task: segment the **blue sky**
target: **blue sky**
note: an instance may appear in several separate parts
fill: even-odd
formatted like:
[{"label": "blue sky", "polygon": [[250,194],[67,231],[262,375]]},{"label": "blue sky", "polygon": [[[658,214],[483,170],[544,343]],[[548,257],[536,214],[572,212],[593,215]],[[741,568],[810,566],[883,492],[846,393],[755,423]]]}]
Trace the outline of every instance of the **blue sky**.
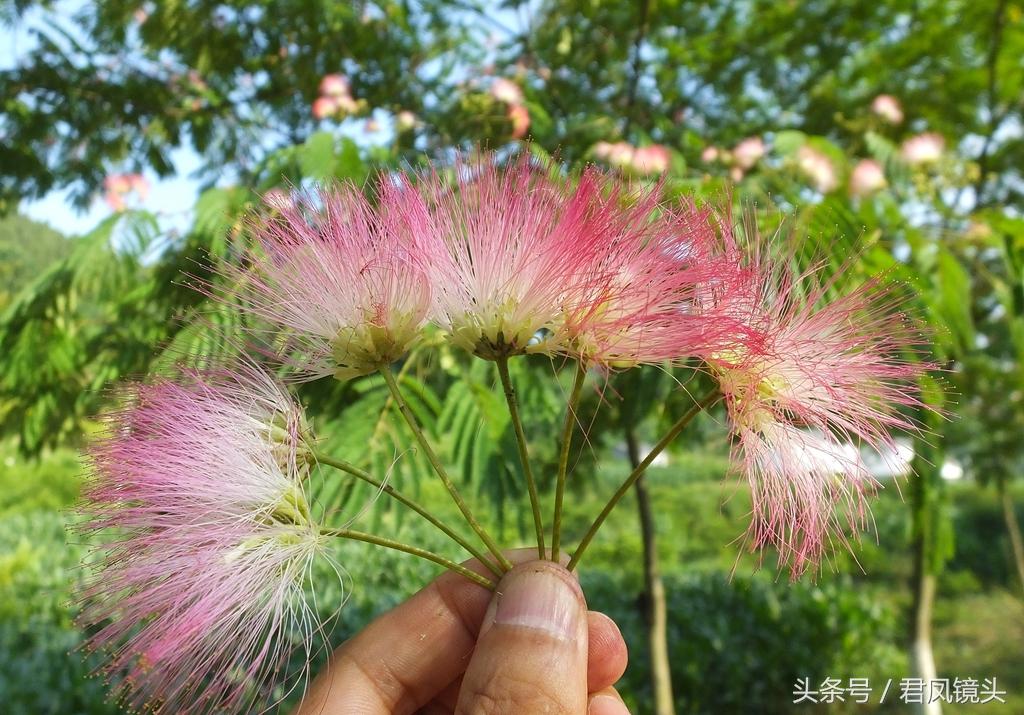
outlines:
[{"label": "blue sky", "polygon": [[[191,208],[195,205],[199,190],[199,182],[191,177],[201,165],[201,159],[193,150],[185,148],[173,152],[172,157],[176,170],[175,177],[160,179],[151,172],[143,172],[150,185],[150,192],[142,207],[157,214],[163,229],[185,230],[191,222]],[[111,214],[110,210],[99,193],[84,211],[73,207],[68,200],[66,190],[57,190],[40,199],[22,202],[20,212],[32,218],[48,224],[67,235],[78,235],[86,233]],[[0,68],[13,68],[32,48],[35,42],[30,29],[42,25],[44,13],[36,7],[31,7],[14,26],[0,26]],[[368,138],[361,130],[363,121],[349,121],[337,129],[339,133],[350,137],[360,143],[389,142],[392,136],[391,118],[386,112],[376,111],[374,116],[382,130]],[[48,17],[68,18],[67,27],[74,29],[70,19],[81,8],[86,0],[60,0],[53,4]],[[509,27],[521,26],[527,21],[526,16],[507,9],[496,9],[493,18]],[[110,173],[116,173],[119,167],[109,167]]]},{"label": "blue sky", "polygon": [[[152,187],[144,206],[161,216],[161,224],[170,227],[187,227],[189,209],[194,205],[199,185],[188,176],[199,167],[199,157],[191,150],[179,150],[172,156],[178,171],[176,177],[160,180],[151,173],[145,175]],[[41,199],[21,202],[20,213],[52,226],[61,232],[70,235],[86,233],[112,212],[99,194],[83,212],[72,207],[67,199],[67,191],[54,191]],[[0,26],[0,68],[11,68],[32,48],[34,41],[29,30],[40,22],[41,13],[33,7],[14,27]],[[68,17],[82,5],[80,0],[68,0],[54,4],[54,14]]]}]

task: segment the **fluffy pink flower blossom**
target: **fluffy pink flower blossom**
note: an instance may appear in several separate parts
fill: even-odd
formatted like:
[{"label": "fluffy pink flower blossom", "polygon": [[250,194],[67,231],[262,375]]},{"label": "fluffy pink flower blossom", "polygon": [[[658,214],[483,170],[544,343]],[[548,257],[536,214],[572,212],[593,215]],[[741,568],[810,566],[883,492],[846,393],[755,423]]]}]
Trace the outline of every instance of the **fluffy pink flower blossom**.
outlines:
[{"label": "fluffy pink flower blossom", "polygon": [[131,190],[131,184],[126,174],[113,174],[104,178],[104,187],[106,191],[122,194],[127,193]]},{"label": "fluffy pink flower blossom", "polygon": [[395,118],[395,124],[398,131],[401,132],[409,131],[416,127],[418,120],[416,116],[412,111],[407,110],[403,110],[398,112]]},{"label": "fluffy pink flower blossom", "polygon": [[291,193],[279,188],[272,188],[263,195],[263,203],[272,210],[284,210],[293,207],[293,199]]},{"label": "fluffy pink flower blossom", "polygon": [[128,175],[127,179],[131,190],[137,195],[140,201],[145,201],[148,196],[150,187],[149,182],[140,174],[134,173]]},{"label": "fluffy pink flower blossom", "polygon": [[133,192],[140,201],[145,201],[149,192],[149,182],[140,174],[135,173],[131,174],[118,174],[108,175],[104,180],[104,199],[113,211],[118,212],[125,211],[128,207],[128,198]]},{"label": "fluffy pink flower blossom", "polygon": [[508,116],[512,126],[511,138],[520,139],[525,137],[530,126],[531,120],[528,109],[523,105],[511,105],[508,109]]},{"label": "fluffy pink flower blossom", "polygon": [[929,132],[916,135],[906,140],[902,145],[900,151],[902,157],[908,164],[921,164],[937,162],[942,156],[945,145],[945,141],[941,134]]},{"label": "fluffy pink flower blossom", "polygon": [[743,170],[748,170],[754,166],[766,153],[765,143],[761,137],[756,136],[747,138],[743,140],[733,148],[732,153],[733,160],[738,167]]},{"label": "fluffy pink flower blossom", "polygon": [[712,163],[718,160],[720,153],[719,149],[714,146],[709,146],[704,148],[701,154],[701,161],[705,163]]},{"label": "fluffy pink flower blossom", "polygon": [[630,165],[638,174],[661,174],[667,171],[670,165],[671,157],[669,150],[661,145],[651,145],[635,149]]},{"label": "fluffy pink flower blossom", "polygon": [[835,189],[838,184],[838,178],[836,170],[831,160],[823,153],[809,146],[801,146],[797,153],[797,162],[799,167],[811,180],[816,190],[823,194],[827,193]]},{"label": "fluffy pink flower blossom", "polygon": [[850,193],[854,196],[864,197],[884,188],[887,184],[882,166],[877,161],[866,159],[858,162],[851,173],[850,184]]},{"label": "fluffy pink flower blossom", "polygon": [[373,372],[403,356],[420,334],[431,307],[430,260],[417,242],[426,211],[416,192],[407,185],[381,179],[374,204],[357,188],[346,185],[293,196],[292,205],[274,204],[275,213],[252,227],[261,251],[251,255],[251,269],[225,268],[230,284],[241,286],[230,296],[237,307],[272,324],[279,342],[275,355],[293,368],[300,379],[332,375],[341,380]]},{"label": "fluffy pink flower blossom", "polygon": [[604,141],[599,141],[593,147],[594,156],[614,167],[621,168],[625,168],[632,162],[635,150],[633,146],[626,142],[616,142],[612,143]]},{"label": "fluffy pink flower blossom", "polygon": [[900,124],[904,118],[904,114],[900,103],[894,96],[883,94],[878,96],[872,101],[871,108],[874,113],[886,121],[892,124]]},{"label": "fluffy pink flower blossom", "polygon": [[292,639],[310,654],[318,617],[302,596],[311,561],[321,554],[324,538],[312,518],[302,486],[304,463],[297,458],[303,423],[298,406],[267,376],[253,368],[217,375],[193,373],[180,382],[163,379],[131,387],[125,409],[111,416],[108,435],[92,449],[94,475],[85,492],[83,531],[100,537],[98,569],[84,587],[81,625],[95,629],[86,648],[107,652],[111,658],[104,670],[117,681],[116,692],[131,708],[157,708],[186,713],[253,711],[282,674]]},{"label": "fluffy pink flower blossom", "polygon": [[[833,435],[807,430],[785,421],[769,421],[758,430],[743,426],[735,427],[736,445],[742,453],[751,491],[754,513],[747,536],[751,549],[773,546],[778,550],[780,562],[789,560],[793,575],[797,576],[818,563],[834,538],[845,542],[844,528],[862,530],[868,526],[868,512],[865,497],[876,489],[877,484],[855,448],[843,443]],[[845,512],[844,516],[837,513],[837,503]]]},{"label": "fluffy pink flower blossom", "polygon": [[[591,223],[599,185],[591,171],[575,190],[547,178],[546,168],[536,167],[527,157],[504,169],[487,160],[457,167],[458,185],[452,189],[440,176],[424,182],[423,191],[431,206],[430,235],[434,248],[428,252],[436,256],[431,267],[435,280],[435,320],[447,331],[454,345],[485,357],[526,352],[532,350],[550,352],[564,318],[567,296],[578,294],[578,282],[585,280],[604,235]],[[549,337],[536,344],[540,334]]]},{"label": "fluffy pink flower blossom", "polygon": [[321,120],[334,115],[338,109],[338,105],[336,99],[332,97],[320,96],[313,102],[311,110],[314,118]]},{"label": "fluffy pink flower blossom", "polygon": [[490,94],[496,99],[509,105],[521,105],[525,99],[522,90],[516,83],[504,78],[497,78],[491,85],[490,90]]},{"label": "fluffy pink flower blossom", "polygon": [[532,166],[527,158],[504,170],[489,164],[463,168],[459,189],[453,193],[438,181],[427,188],[434,211],[431,224],[442,259],[435,261],[437,300],[436,318],[457,346],[485,357],[526,352],[564,353],[591,363],[617,368],[693,355],[698,341],[726,325],[692,315],[699,287],[705,280],[721,280],[723,263],[710,258],[717,228],[709,212],[691,205],[674,212],[659,203],[660,186],[627,196],[612,177],[590,167],[574,185],[549,180],[546,167]]},{"label": "fluffy pink flower blossom", "polygon": [[104,194],[104,200],[112,211],[119,213],[125,211],[127,208],[127,203],[125,199],[126,192],[112,189],[108,187]]},{"label": "fluffy pink flower blossom", "polygon": [[628,169],[639,174],[657,174],[664,173],[668,169],[671,159],[670,151],[662,145],[652,145],[638,148],[627,142],[622,141],[613,143],[602,141],[594,144],[592,151],[596,157],[616,168]]},{"label": "fluffy pink flower blossom", "polygon": [[330,97],[340,97],[349,96],[351,91],[348,79],[342,75],[338,74],[330,74],[323,77],[319,86],[319,92],[321,96]]},{"label": "fluffy pink flower blossom", "polygon": [[895,446],[889,430],[916,430],[915,424],[898,410],[920,404],[911,383],[927,366],[900,356],[916,342],[904,317],[895,310],[896,297],[874,281],[844,296],[826,303],[829,284],[819,279],[814,268],[795,278],[789,269],[793,255],[775,259],[766,256],[771,246],[754,246],[745,285],[738,283],[719,297],[726,311],[748,327],[747,335],[729,348],[715,350],[703,356],[718,378],[726,401],[740,464],[752,489],[754,507],[749,536],[754,546],[774,545],[782,562],[789,561],[795,575],[821,560],[834,534],[842,540],[842,520],[852,529],[862,528],[866,517],[864,497],[875,484],[856,454],[844,454],[842,444],[850,442],[883,452]]},{"label": "fluffy pink flower blossom", "polygon": [[[559,351],[588,363],[613,368],[628,368],[643,364],[683,360],[722,344],[735,334],[736,322],[711,309],[702,309],[701,297],[709,284],[723,289],[737,274],[732,261],[718,251],[719,222],[712,210],[688,202],[677,208],[660,203],[661,186],[628,195],[605,184],[597,194],[600,198],[590,211],[592,230],[600,236],[599,249],[584,273],[588,278],[575,286],[579,293],[566,293],[564,326],[557,330]],[[608,181],[596,177],[583,177],[600,185]]]}]

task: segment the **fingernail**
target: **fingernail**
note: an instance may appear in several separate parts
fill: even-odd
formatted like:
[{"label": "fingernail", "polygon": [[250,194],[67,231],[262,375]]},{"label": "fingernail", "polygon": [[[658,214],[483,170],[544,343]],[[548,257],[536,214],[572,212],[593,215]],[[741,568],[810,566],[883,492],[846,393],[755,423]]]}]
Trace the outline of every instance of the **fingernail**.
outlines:
[{"label": "fingernail", "polygon": [[581,610],[579,589],[570,579],[545,567],[529,567],[510,572],[499,585],[496,598],[497,602],[494,614],[494,623],[531,628],[546,632],[557,638],[566,639],[576,639]]},{"label": "fingernail", "polygon": [[609,695],[600,695],[593,698],[590,703],[588,710],[588,715],[630,715],[629,710],[621,700]]}]

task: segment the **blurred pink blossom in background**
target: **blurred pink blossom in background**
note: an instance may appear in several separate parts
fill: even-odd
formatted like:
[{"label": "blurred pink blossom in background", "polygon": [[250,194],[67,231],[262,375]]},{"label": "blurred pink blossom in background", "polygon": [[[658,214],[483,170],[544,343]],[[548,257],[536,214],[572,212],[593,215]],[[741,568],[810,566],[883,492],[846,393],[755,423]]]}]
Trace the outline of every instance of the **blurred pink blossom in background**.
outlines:
[{"label": "blurred pink blossom in background", "polygon": [[625,142],[612,142],[600,141],[593,146],[593,152],[596,157],[612,166],[622,168],[628,165],[632,159],[633,147],[629,144]]},{"label": "blurred pink blossom in background", "polygon": [[892,124],[900,124],[903,120],[904,114],[900,103],[894,96],[883,94],[878,96],[872,101],[871,109],[874,113],[886,121]]},{"label": "blurred pink blossom in background", "polygon": [[120,212],[127,209],[127,198],[133,192],[140,202],[146,201],[149,191],[149,183],[141,174],[133,173],[131,174],[113,174],[106,177],[104,181],[104,200],[113,211]]},{"label": "blurred pink blossom in background", "polygon": [[651,145],[645,147],[637,148],[634,152],[632,162],[633,169],[642,174],[658,174],[663,173],[668,170],[670,163],[671,156],[668,149],[661,145]]},{"label": "blurred pink blossom in background", "polygon": [[908,139],[902,144],[900,152],[903,159],[909,164],[922,164],[938,161],[942,156],[945,144],[945,140],[939,133],[928,132],[916,135]]},{"label": "blurred pink blossom in background", "polygon": [[520,104],[510,105],[508,109],[508,117],[512,124],[512,138],[519,139],[525,136],[529,128],[531,122],[529,112],[525,106]]},{"label": "blurred pink blossom in background", "polygon": [[640,174],[654,174],[663,173],[668,170],[671,157],[669,150],[664,145],[651,145],[644,147],[635,147],[627,142],[611,142],[600,141],[593,146],[593,152],[596,157],[617,168],[628,168]]},{"label": "blurred pink blossom in background", "polygon": [[319,97],[313,102],[312,109],[313,116],[317,119],[323,119],[334,114],[337,108],[337,105],[334,99],[329,97]]},{"label": "blurred pink blossom in background", "polygon": [[490,94],[496,99],[510,105],[520,105],[524,100],[523,92],[517,84],[507,79],[501,78],[497,78],[492,84],[490,88]]},{"label": "blurred pink blossom in background", "polygon": [[714,146],[708,146],[701,152],[701,160],[705,163],[711,163],[717,161],[720,155],[720,152],[718,148]]},{"label": "blurred pink blossom in background", "polygon": [[408,110],[402,110],[396,115],[395,122],[397,128],[400,132],[412,130],[417,125],[417,118],[415,114]]},{"label": "blurred pink blossom in background", "polygon": [[746,170],[751,168],[766,154],[766,148],[763,139],[755,136],[743,140],[733,149],[732,154],[735,164],[742,169]]},{"label": "blurred pink blossom in background", "polygon": [[823,153],[809,146],[801,146],[797,154],[797,162],[799,167],[811,180],[816,190],[823,194],[832,191],[838,184],[837,172],[831,160]]},{"label": "blurred pink blossom in background", "polygon": [[339,74],[331,74],[323,77],[319,86],[319,92],[322,96],[335,97],[347,96],[350,95],[350,86],[347,78]]},{"label": "blurred pink blossom in background", "polygon": [[885,187],[887,183],[882,166],[877,161],[867,159],[859,161],[852,172],[850,180],[850,193],[854,196],[866,196]]},{"label": "blurred pink blossom in background", "polygon": [[362,108],[362,104],[351,96],[349,80],[338,73],[324,76],[320,83],[319,88],[320,96],[313,102],[312,109],[313,116],[319,120],[331,117],[343,118],[344,115],[357,113]]}]

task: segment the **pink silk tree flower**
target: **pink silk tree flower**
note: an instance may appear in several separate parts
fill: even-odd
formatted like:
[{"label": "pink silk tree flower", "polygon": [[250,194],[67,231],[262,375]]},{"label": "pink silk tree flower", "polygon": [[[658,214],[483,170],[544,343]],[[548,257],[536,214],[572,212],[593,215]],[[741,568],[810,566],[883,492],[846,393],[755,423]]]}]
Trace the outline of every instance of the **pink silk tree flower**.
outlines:
[{"label": "pink silk tree flower", "polygon": [[819,562],[834,537],[842,539],[838,503],[851,531],[864,527],[864,497],[876,484],[855,453],[845,454],[846,445],[862,446],[879,452],[895,448],[891,430],[917,431],[917,425],[900,410],[921,405],[912,382],[929,366],[910,357],[918,343],[906,318],[894,309],[899,298],[878,280],[869,281],[841,298],[829,299],[830,283],[821,279],[816,266],[795,277],[789,268],[794,256],[767,257],[770,246],[753,246],[754,257],[746,264],[747,286],[735,285],[718,297],[724,308],[748,327],[747,336],[732,345],[703,355],[724,394],[735,442],[737,460],[753,490],[753,522],[748,533],[754,546],[773,545],[779,550],[780,562],[790,562],[794,575]]},{"label": "pink silk tree flower", "polygon": [[737,144],[731,152],[732,158],[737,167],[745,171],[751,169],[766,153],[766,148],[764,140],[758,136],[746,138]]},{"label": "pink silk tree flower", "polygon": [[526,136],[530,126],[531,120],[528,108],[524,105],[510,105],[507,114],[512,127],[511,137],[514,139],[521,139]]},{"label": "pink silk tree flower", "polygon": [[838,187],[838,175],[835,166],[830,158],[825,153],[806,145],[799,148],[797,155],[797,164],[801,171],[810,178],[815,189],[822,194],[826,194]]},{"label": "pink silk tree flower", "polygon": [[734,279],[734,264],[718,251],[718,223],[713,211],[688,202],[675,209],[660,203],[660,185],[631,195],[607,186],[589,224],[601,237],[599,251],[587,271],[587,280],[575,283],[580,293],[566,297],[560,350],[585,362],[609,368],[623,368],[689,358],[735,335],[735,322],[713,310],[699,309],[701,294],[707,285],[721,285]]},{"label": "pink silk tree flower", "polygon": [[781,563],[788,561],[794,577],[817,565],[823,555],[836,542],[846,545],[845,529],[859,531],[867,528],[869,519],[866,497],[877,488],[877,482],[866,467],[857,448],[850,443],[844,443],[834,435],[801,428],[787,421],[769,420],[758,427],[735,426],[735,434],[748,476],[757,475],[750,483],[754,513],[747,535],[750,548],[755,550],[768,546],[776,547]]},{"label": "pink silk tree flower", "polygon": [[900,102],[892,95],[883,94],[875,97],[871,105],[872,112],[891,124],[900,124],[904,118],[904,114]]},{"label": "pink silk tree flower", "polygon": [[581,294],[580,281],[592,280],[591,267],[605,236],[593,222],[600,185],[594,172],[588,172],[575,189],[547,177],[548,167],[537,167],[528,157],[502,169],[491,160],[457,165],[458,183],[453,189],[440,175],[424,181],[422,191],[431,209],[429,230],[435,290],[434,318],[456,346],[485,358],[529,352],[552,352],[569,297]]},{"label": "pink silk tree flower", "polygon": [[636,148],[632,158],[631,166],[638,174],[661,174],[667,171],[671,163],[671,155],[669,149],[659,144]]},{"label": "pink silk tree flower", "polygon": [[338,104],[336,98],[332,97],[319,97],[312,103],[311,110],[314,117],[319,120],[332,116],[338,110]]},{"label": "pink silk tree flower", "polygon": [[349,185],[320,189],[310,194],[296,196],[290,205],[275,201],[273,214],[252,227],[260,250],[252,253],[249,268],[228,267],[223,272],[236,286],[229,297],[238,308],[271,324],[278,343],[273,354],[295,370],[296,377],[310,379],[331,375],[342,380],[374,372],[402,357],[421,333],[431,306],[430,258],[418,244],[426,211],[418,194],[405,183],[382,178],[376,191],[376,207],[357,189]]},{"label": "pink silk tree flower", "polygon": [[850,194],[857,197],[865,197],[886,187],[887,183],[882,165],[875,160],[865,159],[858,162],[851,173],[849,188]]},{"label": "pink silk tree flower", "polygon": [[934,132],[925,132],[911,137],[904,141],[900,148],[900,154],[904,161],[913,165],[934,163],[941,159],[945,148],[945,140],[942,135]]},{"label": "pink silk tree flower", "polygon": [[496,78],[490,88],[490,93],[494,98],[511,106],[521,105],[524,101],[524,96],[521,88],[514,82],[505,78]]},{"label": "pink silk tree flower", "polygon": [[90,628],[89,649],[106,652],[111,657],[104,671],[117,682],[115,692],[131,707],[190,713],[257,711],[286,664],[291,641],[309,653],[318,628],[316,614],[302,595],[312,561],[323,552],[324,538],[312,517],[302,483],[305,461],[298,458],[303,424],[298,406],[268,377],[252,367],[219,374],[190,373],[178,381],[163,379],[132,386],[124,409],[110,416],[108,435],[92,449],[94,473],[84,495],[82,532],[99,539],[95,575],[85,584],[80,625]]},{"label": "pink silk tree flower", "polygon": [[330,74],[322,77],[319,87],[319,92],[321,96],[330,97],[350,96],[350,84],[348,80],[345,76],[338,74]]}]

